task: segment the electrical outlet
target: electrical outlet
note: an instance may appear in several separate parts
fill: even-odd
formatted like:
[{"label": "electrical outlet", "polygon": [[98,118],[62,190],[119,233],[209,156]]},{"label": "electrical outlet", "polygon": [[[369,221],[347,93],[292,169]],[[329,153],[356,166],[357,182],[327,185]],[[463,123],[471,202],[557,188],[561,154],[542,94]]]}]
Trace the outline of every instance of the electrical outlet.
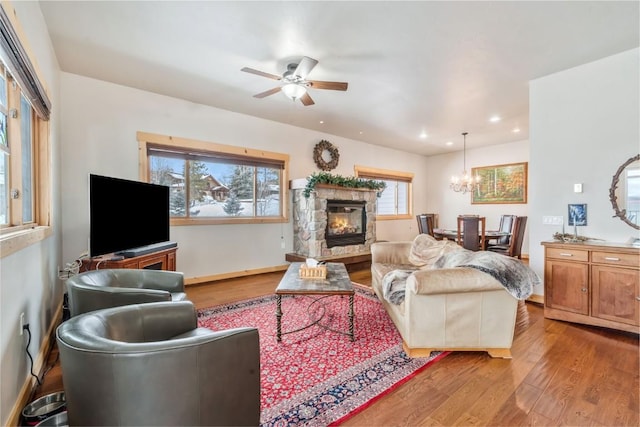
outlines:
[{"label": "electrical outlet", "polygon": [[19,324],[20,329],[19,332],[20,336],[24,335],[23,334],[25,322],[25,314],[23,311],[20,315]]}]

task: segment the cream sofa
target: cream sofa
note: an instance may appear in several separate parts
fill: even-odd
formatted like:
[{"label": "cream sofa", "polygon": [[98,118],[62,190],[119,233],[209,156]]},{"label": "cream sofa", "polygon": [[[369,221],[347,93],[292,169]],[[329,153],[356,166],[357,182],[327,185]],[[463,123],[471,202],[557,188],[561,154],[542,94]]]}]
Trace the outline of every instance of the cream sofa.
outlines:
[{"label": "cream sofa", "polygon": [[[371,270],[373,289],[401,334],[405,352],[411,357],[426,357],[433,351],[487,351],[491,357],[511,358],[511,348],[514,332],[518,302],[516,298],[506,291],[504,286],[490,275],[474,268],[462,267],[437,269],[419,268],[409,260],[413,242],[378,242],[371,246],[372,262]],[[389,271],[398,270],[415,270],[406,280],[403,303],[398,304],[389,303],[383,296],[383,278]]]}]

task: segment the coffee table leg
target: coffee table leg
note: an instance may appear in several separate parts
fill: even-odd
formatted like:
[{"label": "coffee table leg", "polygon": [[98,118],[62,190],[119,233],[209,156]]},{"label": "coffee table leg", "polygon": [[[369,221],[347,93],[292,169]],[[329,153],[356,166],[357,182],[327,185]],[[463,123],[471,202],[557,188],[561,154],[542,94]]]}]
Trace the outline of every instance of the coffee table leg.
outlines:
[{"label": "coffee table leg", "polygon": [[354,326],[354,296],[352,293],[349,297],[349,333],[351,340],[351,341],[355,341]]},{"label": "coffee table leg", "polygon": [[281,340],[281,319],[282,315],[281,304],[281,295],[276,295],[276,303],[277,307],[276,312],[277,325],[276,334],[277,341],[280,342]]}]

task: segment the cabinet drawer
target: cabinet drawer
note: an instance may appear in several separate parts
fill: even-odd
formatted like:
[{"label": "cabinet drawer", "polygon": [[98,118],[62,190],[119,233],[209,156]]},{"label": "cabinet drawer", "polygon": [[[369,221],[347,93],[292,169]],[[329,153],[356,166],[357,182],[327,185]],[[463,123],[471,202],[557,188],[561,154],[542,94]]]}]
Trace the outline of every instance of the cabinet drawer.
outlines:
[{"label": "cabinet drawer", "polygon": [[588,251],[584,250],[574,249],[569,249],[561,248],[563,249],[555,248],[547,248],[546,255],[548,258],[587,262],[588,260]]},{"label": "cabinet drawer", "polygon": [[591,261],[594,263],[606,264],[611,265],[627,266],[640,268],[640,256],[633,254],[621,253],[609,252],[593,251]]}]

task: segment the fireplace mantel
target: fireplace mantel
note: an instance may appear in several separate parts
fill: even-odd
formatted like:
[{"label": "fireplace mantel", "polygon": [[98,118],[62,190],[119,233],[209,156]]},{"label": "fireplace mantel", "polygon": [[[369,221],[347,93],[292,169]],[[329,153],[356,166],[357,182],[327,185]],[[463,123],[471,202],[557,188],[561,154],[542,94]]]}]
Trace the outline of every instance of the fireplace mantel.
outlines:
[{"label": "fireplace mantel", "polygon": [[[336,185],[318,183],[313,189],[332,189],[352,191],[356,191],[373,192],[377,194],[379,190],[366,188],[357,188],[340,186]],[[306,177],[301,179],[297,179],[289,181],[289,188],[292,190],[297,190],[299,189],[304,190],[306,187],[307,181]]]}]

